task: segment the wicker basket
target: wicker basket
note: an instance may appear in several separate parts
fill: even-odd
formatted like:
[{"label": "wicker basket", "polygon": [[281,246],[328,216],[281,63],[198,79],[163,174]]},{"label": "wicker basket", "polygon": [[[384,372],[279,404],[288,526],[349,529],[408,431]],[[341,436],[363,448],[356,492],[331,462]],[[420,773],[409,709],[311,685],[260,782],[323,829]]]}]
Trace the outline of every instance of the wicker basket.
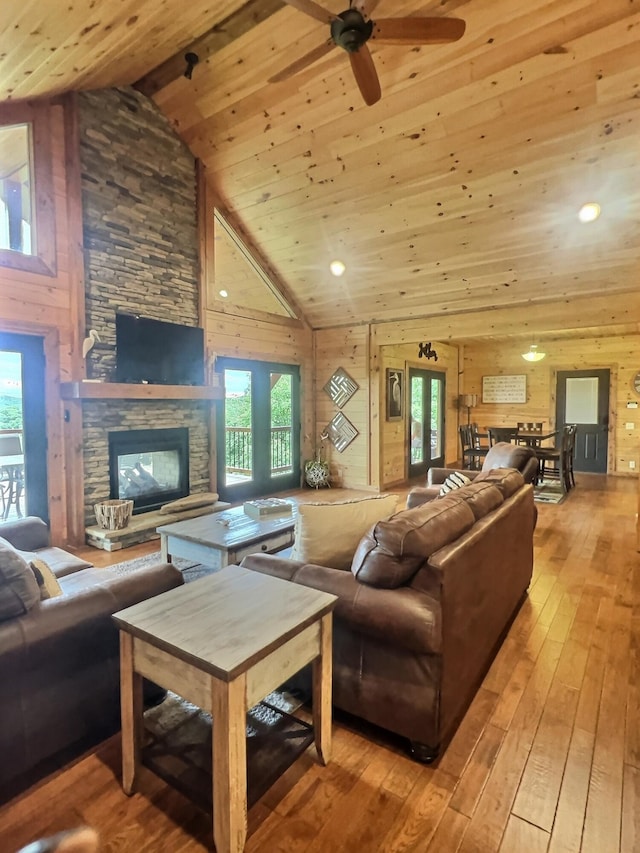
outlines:
[{"label": "wicker basket", "polygon": [[98,525],[104,529],[115,530],[125,528],[129,523],[131,516],[133,505],[133,500],[116,499],[96,503],[94,506],[94,512]]}]

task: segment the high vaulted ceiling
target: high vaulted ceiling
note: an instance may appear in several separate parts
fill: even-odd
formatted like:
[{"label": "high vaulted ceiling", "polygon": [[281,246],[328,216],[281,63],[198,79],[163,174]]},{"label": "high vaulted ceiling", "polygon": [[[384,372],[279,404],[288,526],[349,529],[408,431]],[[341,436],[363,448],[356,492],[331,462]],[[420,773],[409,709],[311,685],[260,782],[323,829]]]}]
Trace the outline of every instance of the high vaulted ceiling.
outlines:
[{"label": "high vaulted ceiling", "polygon": [[[4,0],[0,41],[0,100],[29,98],[70,90],[134,84],[151,94],[207,170],[221,196],[315,327],[550,303],[591,296],[618,298],[638,291],[640,226],[640,2],[633,0],[380,0],[372,17],[451,16],[466,20],[465,35],[455,44],[417,47],[371,45],[383,96],[375,106],[365,106],[352,77],[348,57],[338,48],[283,83],[267,83],[267,79],[328,38],[328,26],[277,0],[189,0],[109,0],[62,3]],[[599,221],[583,226],[576,217],[580,205],[596,200],[603,210]],[[201,56],[190,81],[184,77],[184,53],[191,48]],[[343,278],[332,278],[327,265],[338,257],[348,266]],[[327,0],[321,4],[334,13],[346,7],[346,0]],[[631,317],[615,329],[638,329],[637,318]]]}]

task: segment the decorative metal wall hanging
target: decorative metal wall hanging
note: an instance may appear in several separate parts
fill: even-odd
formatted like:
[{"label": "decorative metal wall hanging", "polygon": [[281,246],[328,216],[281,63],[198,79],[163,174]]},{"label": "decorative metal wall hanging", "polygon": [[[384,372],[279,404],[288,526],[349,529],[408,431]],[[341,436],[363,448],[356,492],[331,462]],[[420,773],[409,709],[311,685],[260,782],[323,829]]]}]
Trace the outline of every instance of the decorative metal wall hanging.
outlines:
[{"label": "decorative metal wall hanging", "polygon": [[438,359],[437,353],[434,348],[432,350],[431,342],[425,343],[419,343],[418,357],[420,358],[424,357],[429,360],[433,358],[437,363]]},{"label": "decorative metal wall hanging", "polygon": [[325,430],[327,436],[337,451],[343,452],[353,440],[358,436],[358,431],[342,412],[338,412],[327,426]]},{"label": "decorative metal wall hanging", "polygon": [[355,394],[359,387],[353,378],[342,368],[337,368],[333,374],[325,385],[323,389],[338,407],[342,408],[348,401]]}]

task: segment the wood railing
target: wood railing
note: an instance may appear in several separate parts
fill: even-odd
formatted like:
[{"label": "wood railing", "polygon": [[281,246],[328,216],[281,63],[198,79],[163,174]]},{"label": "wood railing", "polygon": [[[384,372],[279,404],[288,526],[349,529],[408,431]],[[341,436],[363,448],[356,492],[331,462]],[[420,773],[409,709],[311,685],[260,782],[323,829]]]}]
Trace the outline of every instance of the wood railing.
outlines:
[{"label": "wood railing", "polygon": [[[252,472],[253,438],[251,429],[238,427],[225,427],[225,455],[227,472],[241,474],[249,476]],[[291,427],[271,427],[270,448],[271,473],[284,473],[293,469]]]}]

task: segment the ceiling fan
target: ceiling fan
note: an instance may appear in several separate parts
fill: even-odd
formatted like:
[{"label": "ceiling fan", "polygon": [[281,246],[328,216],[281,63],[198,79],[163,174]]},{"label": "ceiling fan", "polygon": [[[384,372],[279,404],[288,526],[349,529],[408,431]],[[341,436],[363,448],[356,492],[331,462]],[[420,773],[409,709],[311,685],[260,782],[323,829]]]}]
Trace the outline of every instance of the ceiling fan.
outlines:
[{"label": "ceiling fan", "polygon": [[352,70],[360,91],[367,105],[375,104],[381,97],[380,83],[367,42],[371,40],[381,44],[409,44],[413,45],[449,43],[461,38],[465,30],[465,21],[455,18],[423,17],[389,18],[373,21],[370,16],[379,0],[350,0],[350,8],[336,15],[312,0],[283,0],[289,5],[330,26],[330,39],[294,62],[270,78],[268,82],[279,82],[288,78],[321,58],[337,46],[342,48],[349,54]]}]

